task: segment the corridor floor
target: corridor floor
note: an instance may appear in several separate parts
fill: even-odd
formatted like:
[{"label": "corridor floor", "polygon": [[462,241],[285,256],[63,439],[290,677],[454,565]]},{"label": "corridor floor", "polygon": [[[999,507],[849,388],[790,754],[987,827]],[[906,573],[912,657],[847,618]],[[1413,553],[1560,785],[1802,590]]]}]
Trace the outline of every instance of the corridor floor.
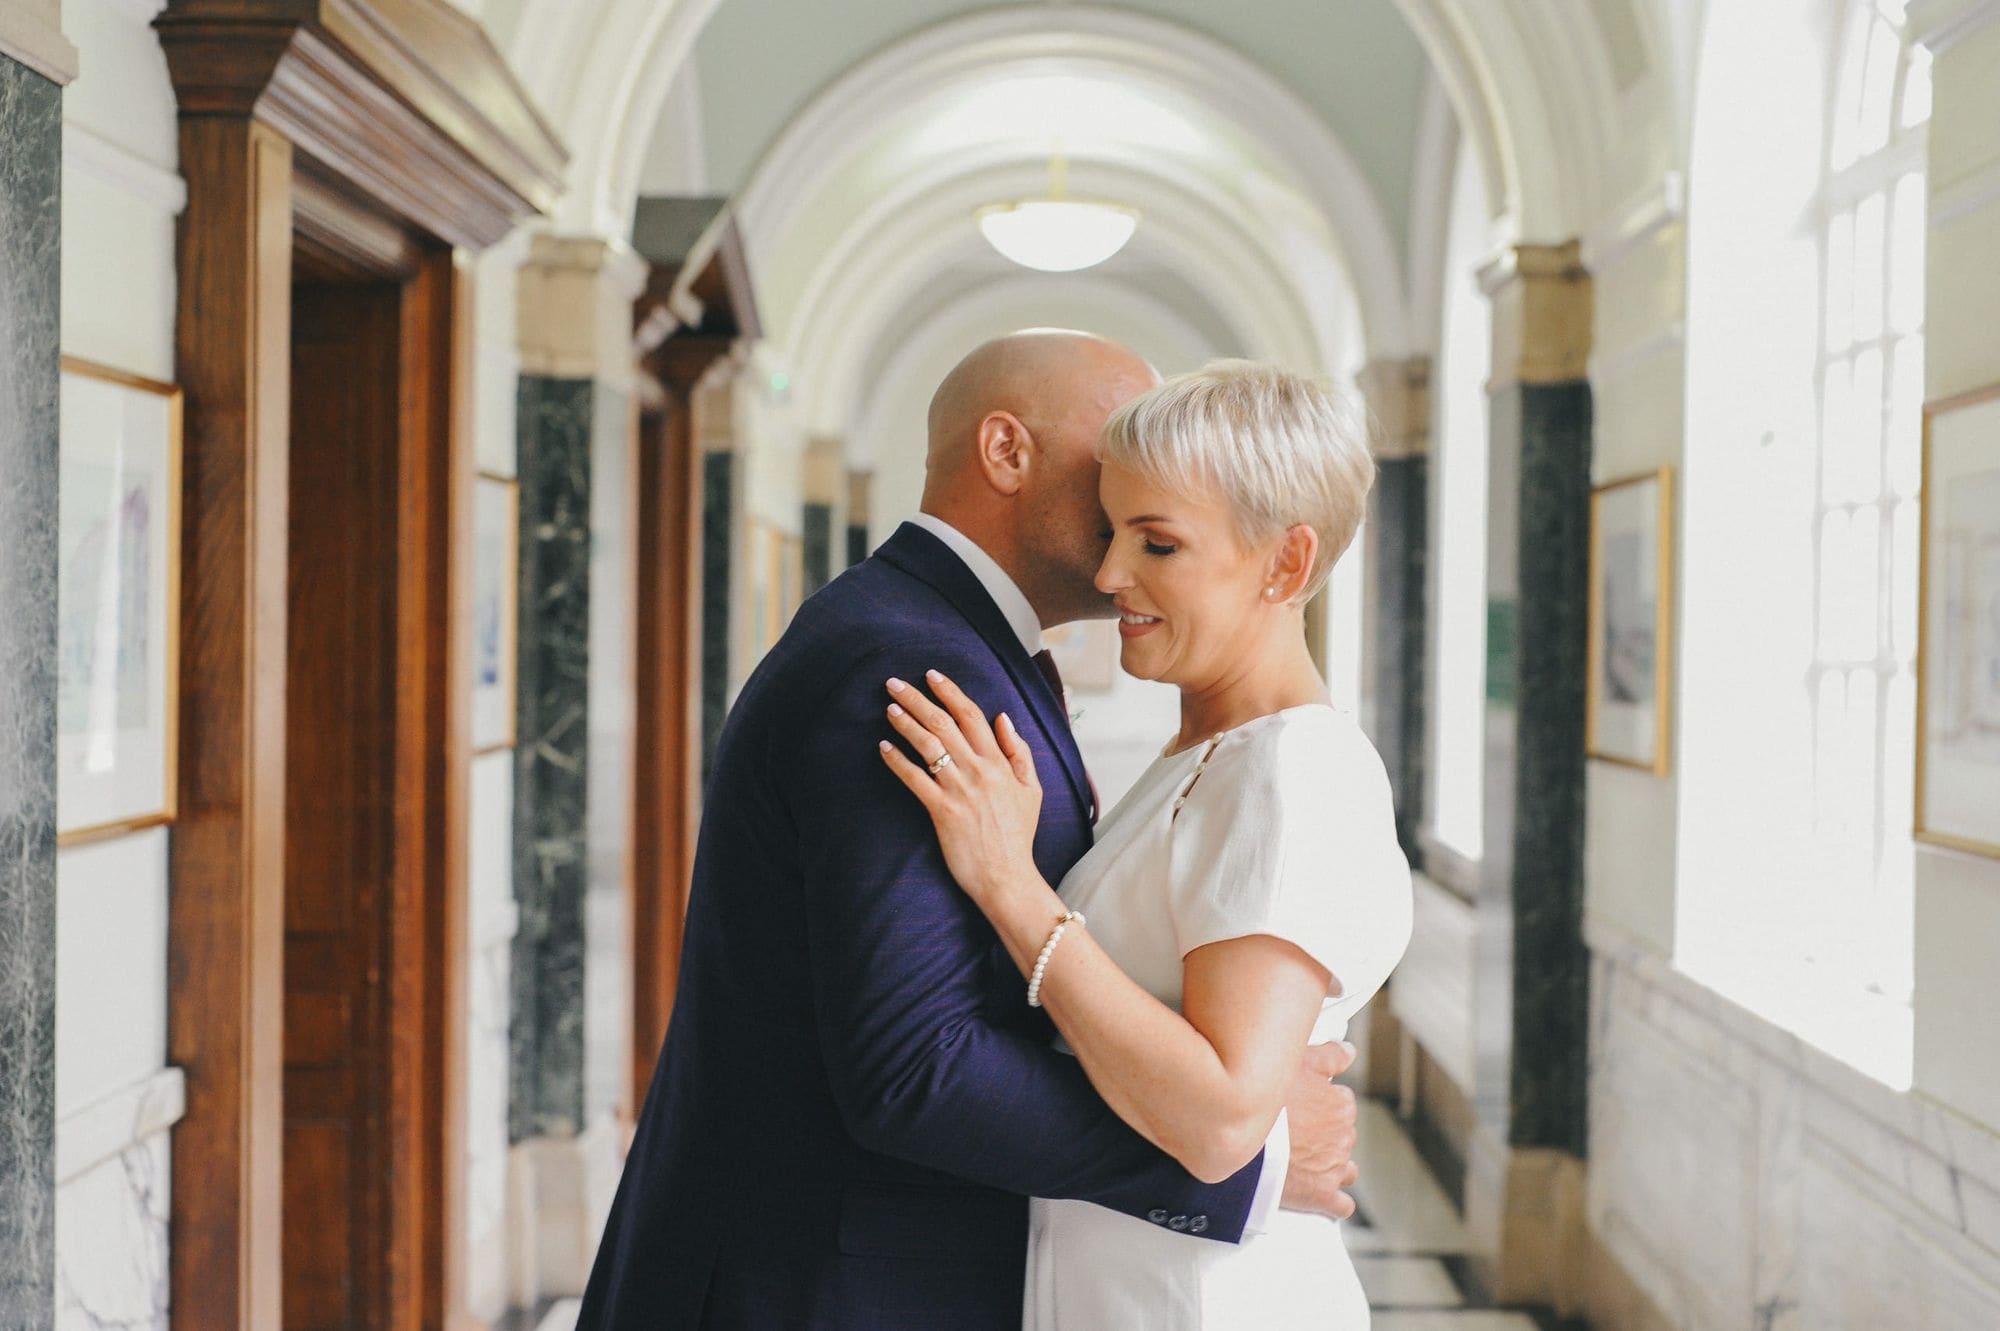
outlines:
[{"label": "corridor floor", "polygon": [[[1578,1323],[1557,1323],[1528,1312],[1475,1306],[1460,1276],[1467,1247],[1461,1218],[1392,1112],[1379,1101],[1363,1101],[1357,1157],[1363,1182],[1354,1190],[1360,1214],[1346,1226],[1346,1243],[1374,1310],[1372,1331],[1558,1331],[1585,1331]],[[522,1322],[536,1331],[574,1331],[576,1301],[562,1299],[549,1308],[538,1322]]]},{"label": "corridor floor", "polygon": [[[1552,1331],[1559,1325],[1531,1313],[1477,1306],[1462,1278],[1467,1242],[1460,1216],[1390,1109],[1379,1101],[1363,1100],[1357,1156],[1362,1181],[1354,1190],[1359,1214],[1346,1225],[1346,1245],[1370,1299],[1373,1331]],[[1584,1331],[1576,1323],[1561,1323],[1562,1331]]]}]

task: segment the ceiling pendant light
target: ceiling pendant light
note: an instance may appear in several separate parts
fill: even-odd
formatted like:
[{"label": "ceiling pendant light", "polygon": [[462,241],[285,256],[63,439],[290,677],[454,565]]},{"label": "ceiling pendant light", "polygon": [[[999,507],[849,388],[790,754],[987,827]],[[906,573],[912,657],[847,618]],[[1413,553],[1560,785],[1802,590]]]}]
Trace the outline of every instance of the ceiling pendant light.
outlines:
[{"label": "ceiling pendant light", "polygon": [[992,247],[1015,264],[1042,271],[1069,272],[1096,266],[1119,252],[1134,234],[1139,220],[1138,210],[1110,203],[1069,199],[1066,190],[1067,162],[1058,155],[1050,161],[1050,188],[1047,197],[986,206],[977,212],[978,227]]}]

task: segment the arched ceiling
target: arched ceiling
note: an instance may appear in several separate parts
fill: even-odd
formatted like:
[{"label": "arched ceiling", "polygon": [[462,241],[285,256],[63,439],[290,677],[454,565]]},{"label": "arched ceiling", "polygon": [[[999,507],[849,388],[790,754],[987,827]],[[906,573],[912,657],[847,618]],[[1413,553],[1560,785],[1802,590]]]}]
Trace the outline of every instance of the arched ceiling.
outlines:
[{"label": "arched ceiling", "polygon": [[[1312,106],[1255,61],[1197,30],[1116,7],[1016,5],[989,8],[915,30],[846,67],[784,119],[735,193],[768,331],[785,346],[811,429],[820,434],[852,431],[885,334],[911,327],[921,304],[993,262],[972,221],[980,205],[1043,192],[1052,152],[1071,160],[1071,193],[1137,206],[1145,218],[1129,253],[1094,275],[1164,302],[1182,323],[1227,330],[1220,351],[1269,357],[1313,372],[1347,373],[1372,354],[1401,354],[1408,339],[1396,232],[1361,166]],[[724,186],[723,170],[711,161],[711,188]],[[717,76],[696,65],[704,89]]]},{"label": "arched ceiling", "polygon": [[[1134,0],[1123,4],[1087,6],[1165,19],[1241,53],[1291,92],[1348,148],[1396,237],[1404,232],[1417,113],[1426,66],[1423,50],[1394,5],[1383,0],[1262,0],[1224,5],[1212,0]],[[1030,0],[998,5],[974,0],[869,0],[859,4],[779,3],[774,0],[723,0],[703,30],[694,53],[710,182],[719,193],[747,184],[759,159],[818,94],[864,58],[924,29],[971,14],[1003,9],[1043,15],[1058,28],[1064,11],[1087,7]]]},{"label": "arched ceiling", "polygon": [[572,189],[555,226],[567,232],[624,235],[642,186],[734,194],[778,356],[799,386],[804,426],[816,433],[851,433],[874,408],[874,386],[910,328],[979,327],[1006,288],[1009,312],[1057,301],[1049,284],[1003,282],[970,220],[978,204],[1040,192],[1050,151],[1072,159],[1072,190],[1140,206],[1147,217],[1129,252],[1091,275],[1092,290],[1140,301],[1217,351],[1268,356],[1329,373],[1415,349],[1406,280],[1412,199],[1426,84],[1434,74],[1480,163],[1496,213],[1495,239],[1565,240],[1598,221],[1674,154],[1675,37],[1658,0],[1604,0],[1553,8],[1543,0],[1263,0],[1130,0],[1117,4],[932,0],[454,0],[480,14],[574,150]]}]

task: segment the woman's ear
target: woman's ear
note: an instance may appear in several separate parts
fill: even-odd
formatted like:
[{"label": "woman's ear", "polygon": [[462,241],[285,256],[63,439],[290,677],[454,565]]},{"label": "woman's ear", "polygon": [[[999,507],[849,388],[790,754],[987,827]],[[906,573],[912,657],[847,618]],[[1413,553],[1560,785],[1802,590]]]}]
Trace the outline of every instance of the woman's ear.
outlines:
[{"label": "woman's ear", "polygon": [[975,455],[977,465],[991,487],[1000,494],[1011,496],[1018,494],[1024,486],[1032,463],[1035,445],[1031,432],[1015,415],[1004,411],[994,411],[984,417],[978,426]]},{"label": "woman's ear", "polygon": [[1275,605],[1289,605],[1299,597],[1310,580],[1316,559],[1319,541],[1315,528],[1302,523],[1293,526],[1286,531],[1270,561],[1266,581],[1266,598]]}]

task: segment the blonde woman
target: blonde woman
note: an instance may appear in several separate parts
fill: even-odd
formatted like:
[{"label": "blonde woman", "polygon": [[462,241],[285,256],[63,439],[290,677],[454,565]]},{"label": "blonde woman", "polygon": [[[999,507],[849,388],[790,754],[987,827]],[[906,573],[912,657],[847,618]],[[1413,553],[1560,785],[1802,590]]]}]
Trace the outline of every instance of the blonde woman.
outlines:
[{"label": "blonde woman", "polygon": [[[1123,1120],[1205,1182],[1227,1178],[1255,1157],[1273,1128],[1309,1042],[1338,1038],[1401,957],[1410,933],[1411,892],[1381,761],[1350,715],[1332,707],[1305,643],[1304,609],[1355,536],[1374,473],[1362,432],[1342,401],[1318,383],[1262,365],[1223,361],[1142,394],[1113,415],[1100,438],[1100,498],[1113,535],[1096,584],[1117,603],[1124,670],[1180,689],[1181,728],[1120,804],[1100,820],[1093,849],[1053,888],[1036,869],[1031,850],[1042,800],[1034,760],[1010,717],[988,718],[947,678],[888,681],[890,722],[909,749],[883,742],[882,758],[930,812],[954,878],[993,924],[1022,975],[1029,1004],[1043,1006],[1096,1089]],[[1123,1328],[1348,1331],[1368,1325],[1368,1309],[1334,1222],[1287,1210],[1238,1245],[1187,1243],[1207,1217],[1156,1212],[1143,1219],[1081,1201],[1033,1200],[1023,1324],[1032,1331]]]}]

